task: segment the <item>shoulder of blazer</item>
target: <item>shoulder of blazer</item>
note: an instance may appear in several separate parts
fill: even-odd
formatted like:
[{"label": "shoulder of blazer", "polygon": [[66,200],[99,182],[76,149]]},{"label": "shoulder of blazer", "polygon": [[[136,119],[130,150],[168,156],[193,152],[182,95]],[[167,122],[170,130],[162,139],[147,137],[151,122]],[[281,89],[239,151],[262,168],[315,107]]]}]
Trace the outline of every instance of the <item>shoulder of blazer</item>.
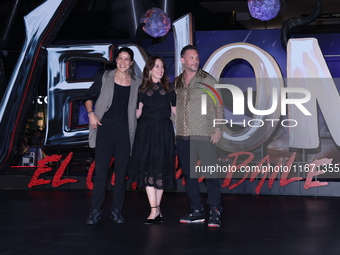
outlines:
[{"label": "shoulder of blazer", "polygon": [[110,77],[114,76],[114,75],[116,71],[115,69],[111,70],[113,69],[108,69],[110,70],[106,70],[104,73],[105,78],[106,77]]},{"label": "shoulder of blazer", "polygon": [[131,83],[134,83],[138,85],[139,86],[141,82],[141,79],[139,77],[132,74],[131,77],[131,78],[133,82]]}]

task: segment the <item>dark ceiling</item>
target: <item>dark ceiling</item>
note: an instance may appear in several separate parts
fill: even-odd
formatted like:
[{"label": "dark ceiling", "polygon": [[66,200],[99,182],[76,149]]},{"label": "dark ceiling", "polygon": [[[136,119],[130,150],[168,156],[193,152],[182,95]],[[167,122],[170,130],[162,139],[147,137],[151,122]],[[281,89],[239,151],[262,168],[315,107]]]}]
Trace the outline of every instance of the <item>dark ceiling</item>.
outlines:
[{"label": "dark ceiling", "polygon": [[[265,22],[252,18],[249,13],[248,9],[247,0],[211,0],[213,1],[203,0],[199,3],[211,13],[226,13],[232,10],[236,12],[236,20],[247,29],[280,29],[284,21],[289,18],[295,17],[299,17],[311,14],[314,10],[316,6],[316,0],[280,0],[281,8],[277,17],[269,21]],[[310,24],[314,29],[318,26],[324,26],[323,29],[331,29],[326,27],[332,25],[335,32],[340,32],[339,28],[338,26],[336,31],[334,25],[340,25],[340,7],[339,0],[320,0],[322,8],[322,14],[335,14],[333,15],[323,15],[316,21]],[[319,32],[323,32],[319,28]]]},{"label": "dark ceiling", "polygon": [[[312,13],[315,7],[316,0],[281,0],[281,10],[277,17],[269,21],[265,22],[250,17],[247,5],[247,0],[133,0],[129,1],[123,0],[78,0],[70,15],[58,34],[55,40],[78,40],[117,39],[130,38],[136,35],[136,28],[132,26],[133,18],[130,9],[135,8],[135,17],[137,21],[149,9],[153,7],[165,8],[172,21],[175,20],[189,12],[193,14],[195,27],[195,31],[208,30],[253,29],[280,29],[284,21],[291,17],[300,17],[304,15]],[[0,30],[2,36],[10,20],[12,7],[14,3],[18,3],[19,8],[13,20],[13,24],[8,31],[8,37],[7,44],[2,48],[14,48],[21,46],[24,35],[24,30],[23,17],[39,5],[45,1],[42,0],[1,0],[0,7]],[[339,24],[340,18],[334,18],[320,19],[314,22],[306,31],[309,32],[340,32]],[[321,0],[322,6],[322,13],[340,14],[340,9],[339,0]]]},{"label": "dark ceiling", "polygon": [[[280,29],[284,21],[293,17],[299,17],[311,14],[315,8],[317,0],[281,0],[281,10],[275,19],[265,22],[250,17],[246,0],[77,0],[68,17],[56,36],[54,44],[60,41],[98,41],[102,40],[109,41],[115,39],[121,39],[152,38],[137,28],[140,19],[145,12],[154,6],[163,9],[173,21],[188,13],[192,13],[194,20],[194,27],[195,31],[212,30],[227,30]],[[9,77],[14,67],[25,38],[24,16],[46,1],[42,0],[0,0],[0,96],[6,84],[5,76]],[[298,27],[293,30],[291,34],[340,33],[340,7],[339,0],[320,0],[322,6],[321,17],[307,26]]]}]

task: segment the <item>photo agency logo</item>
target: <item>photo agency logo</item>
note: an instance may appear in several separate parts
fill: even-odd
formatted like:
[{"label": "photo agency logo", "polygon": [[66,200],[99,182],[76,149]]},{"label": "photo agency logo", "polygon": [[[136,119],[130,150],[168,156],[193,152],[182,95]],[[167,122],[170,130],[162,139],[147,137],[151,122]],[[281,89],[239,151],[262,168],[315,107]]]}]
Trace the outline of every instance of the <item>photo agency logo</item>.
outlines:
[{"label": "photo agency logo", "polygon": [[[248,139],[244,146],[230,154],[230,158],[235,158],[232,164],[227,164],[221,163],[208,165],[202,164],[192,166],[192,177],[219,178],[223,178],[232,173],[234,177],[238,177],[242,178],[246,173],[256,174],[257,173],[289,173],[292,168],[288,165],[272,165],[264,160],[260,165],[252,165],[254,158],[249,157],[254,155],[249,152],[249,156],[246,152],[252,149],[246,145],[248,140],[257,141],[257,147],[268,139],[277,126],[284,128],[294,129],[297,133],[306,132],[305,124],[318,117],[315,111],[316,97],[312,95],[312,88],[318,84],[320,85],[320,80],[314,79],[291,79],[291,80],[263,78],[263,79],[250,78],[234,79],[221,79],[219,84],[216,84],[212,87],[202,83],[198,84],[198,88],[205,92],[201,94],[201,114],[206,116],[211,122],[211,128],[219,127],[222,131],[221,138],[223,145],[217,144],[217,147],[224,149],[226,143],[231,143],[230,139],[226,138],[226,134],[233,137],[234,141],[244,139]],[[209,116],[212,112],[210,108],[213,104],[215,107],[219,104],[223,105],[223,118],[216,118],[217,115]],[[237,131],[242,135],[237,138]]]},{"label": "photo agency logo", "polygon": [[[221,97],[219,94],[216,89],[209,85],[201,82],[197,82],[202,86],[197,88],[200,89],[206,93],[204,94],[202,94],[201,97],[201,114],[203,115],[207,115],[207,95],[209,95],[209,96],[214,103],[215,107],[217,104],[217,100],[220,105],[222,106],[223,104]],[[216,101],[215,96],[217,99]]]},{"label": "photo agency logo", "polygon": [[[295,118],[289,118],[288,112],[298,111],[305,116],[311,116],[312,114],[305,105],[312,99],[311,93],[307,88],[294,86],[295,87],[272,86],[272,84],[280,84],[272,79],[242,79],[242,84],[254,84],[254,80],[258,85],[256,90],[253,86],[244,88],[231,84],[215,84],[214,88],[209,87],[205,84],[201,83],[200,84],[209,88],[210,91],[204,88],[199,88],[206,93],[201,95],[201,111],[202,115],[207,115],[207,94],[213,101],[215,105],[217,104],[215,96],[224,107],[225,113],[222,119],[214,118],[211,126],[216,127],[227,124],[231,127],[236,126],[254,128],[264,127],[266,123],[272,127],[279,125],[283,127],[295,127],[299,124],[299,120]],[[226,95],[227,101],[224,105],[221,99],[222,95]],[[220,96],[216,89],[220,90]],[[232,104],[231,109],[227,107]]]}]

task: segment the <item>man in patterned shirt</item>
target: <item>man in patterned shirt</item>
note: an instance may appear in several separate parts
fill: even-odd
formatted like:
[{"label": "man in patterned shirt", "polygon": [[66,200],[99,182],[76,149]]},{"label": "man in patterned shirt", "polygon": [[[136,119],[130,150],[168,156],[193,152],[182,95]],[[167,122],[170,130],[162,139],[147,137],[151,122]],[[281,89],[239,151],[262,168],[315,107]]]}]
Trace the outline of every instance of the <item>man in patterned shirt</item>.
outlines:
[{"label": "man in patterned shirt", "polygon": [[[202,94],[206,94],[208,90],[216,92],[213,88],[217,82],[211,75],[199,68],[199,54],[197,48],[191,45],[186,45],[181,52],[181,60],[184,70],[174,81],[177,97],[176,130],[176,142],[179,159],[186,182],[185,188],[187,197],[191,208],[191,212],[180,219],[180,223],[188,223],[205,222],[205,215],[203,205],[201,201],[198,178],[202,176],[194,176],[194,168],[199,159],[202,166],[212,166],[216,165],[216,143],[221,139],[221,129],[213,126],[213,119],[223,119],[223,104],[213,104],[218,101],[215,93],[209,93],[210,96],[214,96],[215,100],[207,96],[206,115],[201,114],[202,102]],[[205,176],[205,180],[208,194],[207,202],[210,208],[210,214],[208,222],[208,227],[219,227],[221,223],[220,220],[220,215],[222,211],[219,179]]]}]

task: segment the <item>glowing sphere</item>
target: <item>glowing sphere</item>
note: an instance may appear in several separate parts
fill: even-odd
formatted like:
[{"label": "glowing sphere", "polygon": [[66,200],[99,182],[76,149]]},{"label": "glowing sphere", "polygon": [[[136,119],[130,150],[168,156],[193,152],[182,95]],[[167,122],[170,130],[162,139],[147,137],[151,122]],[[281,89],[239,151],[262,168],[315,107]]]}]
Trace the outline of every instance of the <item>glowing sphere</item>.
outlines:
[{"label": "glowing sphere", "polygon": [[248,0],[248,5],[249,11],[251,16],[255,18],[263,21],[267,21],[271,19],[275,18],[280,10],[280,0]]},{"label": "glowing sphere", "polygon": [[163,10],[154,7],[154,8],[149,9],[142,17],[140,22],[145,24],[143,27],[143,29],[146,33],[155,38],[160,37],[166,35],[169,31],[171,27],[171,23],[170,19],[167,15],[167,14],[163,12]]}]

